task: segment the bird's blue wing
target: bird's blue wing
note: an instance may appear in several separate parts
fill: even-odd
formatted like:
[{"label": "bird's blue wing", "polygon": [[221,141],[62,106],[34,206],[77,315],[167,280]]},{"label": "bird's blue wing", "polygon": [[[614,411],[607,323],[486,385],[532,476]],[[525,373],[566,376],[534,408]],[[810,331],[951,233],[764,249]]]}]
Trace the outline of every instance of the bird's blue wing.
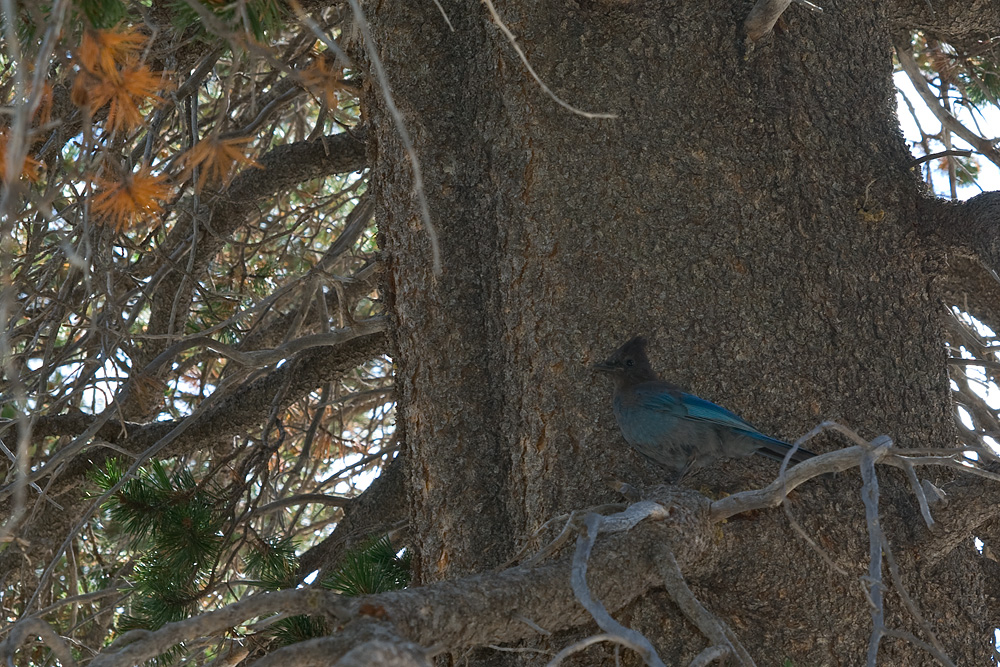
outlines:
[{"label": "bird's blue wing", "polygon": [[754,433],[760,433],[756,428],[732,412],[714,403],[691,394],[683,393],[680,398],[686,410],[688,418],[707,421],[719,425]]},{"label": "bird's blue wing", "polygon": [[664,412],[689,419],[708,422],[721,426],[752,432],[758,432],[753,426],[730,411],[714,403],[691,394],[681,392],[676,386],[660,381],[643,383],[635,387],[633,396],[636,404],[648,410]]},{"label": "bird's blue wing", "polygon": [[[782,440],[766,435],[732,412],[714,403],[690,394],[685,393],[680,397],[687,412],[687,418],[703,421],[715,425],[727,427],[747,435],[762,443],[757,453],[781,461],[791,444]],[[792,459],[793,463],[815,456],[812,452],[800,448]]]},{"label": "bird's blue wing", "polygon": [[642,383],[634,387],[632,391],[626,393],[627,401],[646,410],[665,413],[679,417],[684,417],[683,394],[676,386],[660,381]]},{"label": "bird's blue wing", "polygon": [[[657,462],[661,459],[646,452],[640,444],[646,444],[647,439],[658,444],[655,449],[658,454],[664,443],[680,437],[691,437],[699,432],[681,426],[685,421],[689,427],[701,426],[716,431],[715,438],[721,439],[723,446],[723,455],[747,455],[746,447],[738,438],[745,437],[756,443],[756,453],[781,461],[791,446],[786,442],[762,433],[749,423],[732,412],[714,403],[691,394],[681,392],[676,386],[660,381],[639,384],[616,400],[621,400],[624,408],[640,408],[639,413],[633,412],[628,417],[628,429],[622,424],[627,440],[643,453]],[[800,447],[790,461],[796,463],[816,455]]]}]

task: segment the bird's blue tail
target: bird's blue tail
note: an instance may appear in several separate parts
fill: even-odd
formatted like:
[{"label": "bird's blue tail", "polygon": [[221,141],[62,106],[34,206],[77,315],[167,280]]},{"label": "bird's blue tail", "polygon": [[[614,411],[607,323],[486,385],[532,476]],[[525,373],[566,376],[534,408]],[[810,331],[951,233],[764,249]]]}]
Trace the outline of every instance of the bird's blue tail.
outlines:
[{"label": "bird's blue tail", "polygon": [[[745,431],[746,435],[763,444],[755,451],[758,454],[779,462],[783,461],[788,452],[793,445],[784,441],[769,437],[759,432],[751,432]],[[790,465],[799,463],[817,455],[812,452],[801,447],[794,452],[790,459]]]}]

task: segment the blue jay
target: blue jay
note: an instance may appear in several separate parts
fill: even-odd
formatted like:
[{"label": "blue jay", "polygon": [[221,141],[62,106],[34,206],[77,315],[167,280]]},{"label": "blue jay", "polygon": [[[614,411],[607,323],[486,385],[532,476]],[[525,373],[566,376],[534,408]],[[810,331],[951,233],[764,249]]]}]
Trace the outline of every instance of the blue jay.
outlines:
[{"label": "blue jay", "polygon": [[[637,336],[624,344],[605,361],[594,365],[595,370],[609,374],[615,383],[613,404],[616,420],[626,441],[642,455],[674,473],[674,481],[679,481],[688,470],[707,466],[722,458],[747,456],[756,453],[781,462],[793,445],[764,434],[727,409],[701,398],[681,391],[679,387],[658,379],[646,355],[646,339]],[[790,459],[792,465],[816,455],[804,449],[797,449]]]}]

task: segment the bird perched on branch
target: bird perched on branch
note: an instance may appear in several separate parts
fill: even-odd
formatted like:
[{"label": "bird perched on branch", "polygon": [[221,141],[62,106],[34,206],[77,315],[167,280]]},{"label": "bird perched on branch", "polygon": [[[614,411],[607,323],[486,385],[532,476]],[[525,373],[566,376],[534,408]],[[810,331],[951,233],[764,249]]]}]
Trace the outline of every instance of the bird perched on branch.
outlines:
[{"label": "bird perched on branch", "polygon": [[[679,387],[659,379],[650,364],[646,354],[647,340],[637,336],[620,347],[606,361],[593,365],[595,370],[609,374],[615,383],[613,404],[615,417],[626,441],[641,454],[674,473],[674,481],[678,481],[690,469],[703,467],[725,457],[744,457],[756,453],[781,462],[793,445],[764,434],[730,411],[709,401],[681,391]],[[816,455],[801,448],[792,453],[790,463],[794,464]]]}]

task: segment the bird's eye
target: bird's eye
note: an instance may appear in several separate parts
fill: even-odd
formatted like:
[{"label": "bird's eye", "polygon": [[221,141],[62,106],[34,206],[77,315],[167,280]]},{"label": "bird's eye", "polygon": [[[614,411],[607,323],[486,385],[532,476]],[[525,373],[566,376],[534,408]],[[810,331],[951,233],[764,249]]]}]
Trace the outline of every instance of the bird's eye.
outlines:
[{"label": "bird's eye", "polygon": [[629,358],[630,359],[626,359],[625,364],[628,367],[632,367],[636,364],[635,363],[633,359]]}]

